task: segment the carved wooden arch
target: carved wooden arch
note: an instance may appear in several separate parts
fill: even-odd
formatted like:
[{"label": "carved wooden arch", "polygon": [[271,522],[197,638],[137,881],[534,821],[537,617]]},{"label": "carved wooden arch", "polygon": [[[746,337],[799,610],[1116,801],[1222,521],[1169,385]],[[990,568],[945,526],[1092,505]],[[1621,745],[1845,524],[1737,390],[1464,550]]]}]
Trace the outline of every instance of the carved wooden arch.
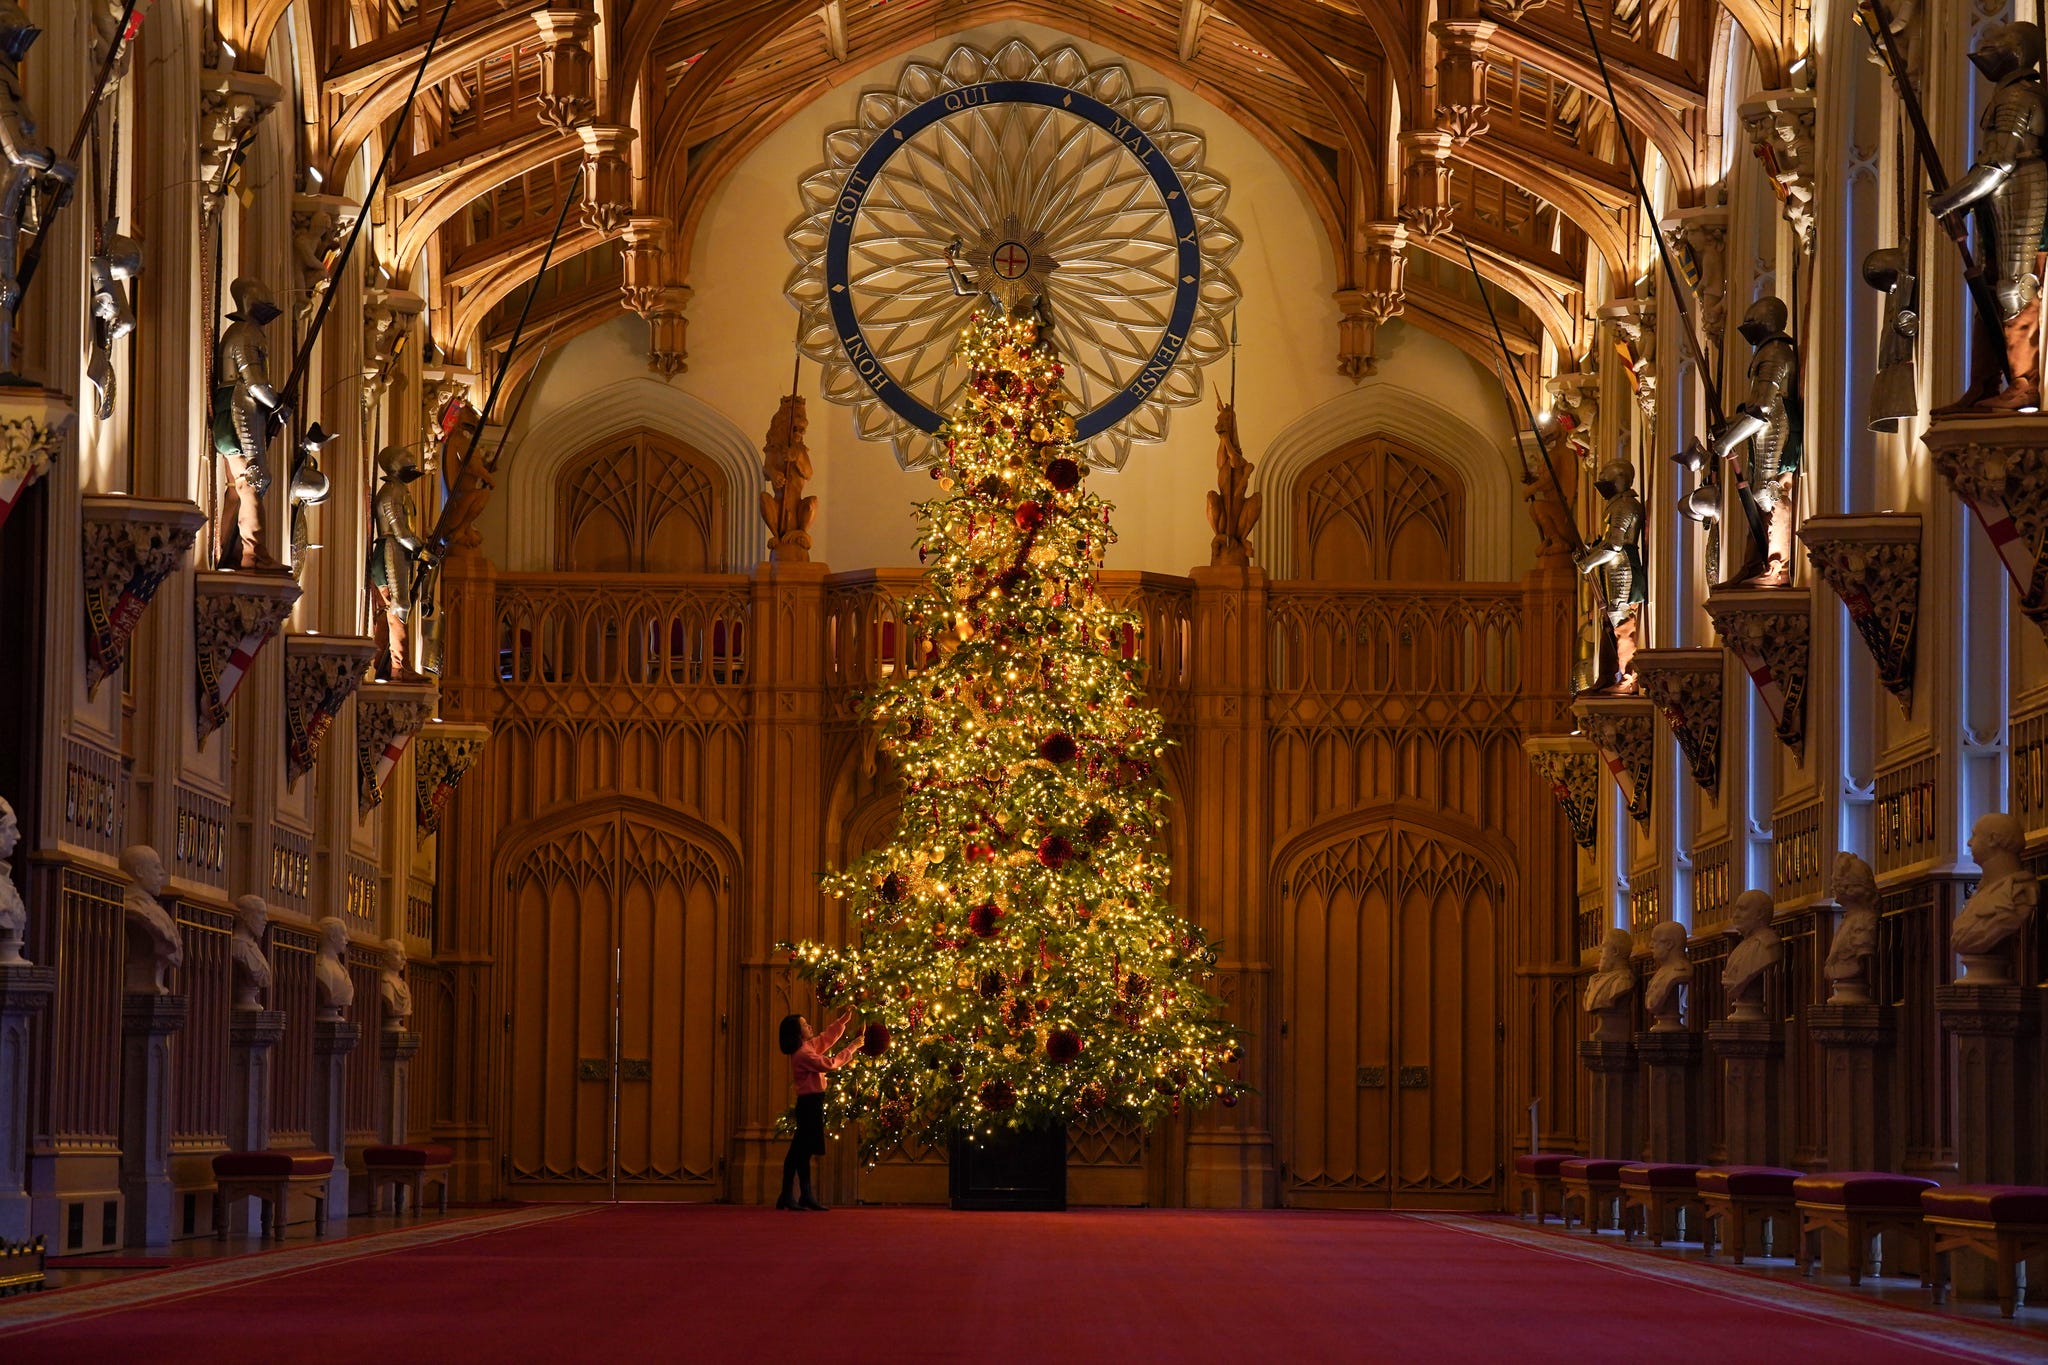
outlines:
[{"label": "carved wooden arch", "polygon": [[[1295,578],[1325,580],[1316,570],[1319,542],[1339,516],[1357,527],[1370,563],[1363,574],[1330,574],[1326,581],[1445,582],[1465,579],[1466,482],[1453,466],[1406,440],[1379,434],[1354,439],[1317,459],[1293,481],[1291,503],[1284,513],[1294,519]],[[1400,573],[1394,555],[1402,533],[1415,524],[1434,532],[1444,560],[1430,572]],[[1361,463],[1372,465],[1368,478],[1352,480],[1360,496],[1340,504],[1323,496],[1324,512],[1318,516],[1319,483],[1347,469],[1357,472]],[[1391,486],[1385,476],[1397,468],[1410,476],[1401,486]]]},{"label": "carved wooden arch", "polygon": [[1269,866],[1269,894],[1276,905],[1284,895],[1283,886],[1297,867],[1319,851],[1372,829],[1398,824],[1408,825],[1472,853],[1491,877],[1506,906],[1518,889],[1519,849],[1504,833],[1465,820],[1440,809],[1405,801],[1380,802],[1312,822],[1280,842],[1274,850]]},{"label": "carved wooden arch", "polygon": [[1546,173],[1524,153],[1510,146],[1475,138],[1457,150],[1456,157],[1499,177],[1549,203],[1584,232],[1595,250],[1600,253],[1612,278],[1622,281],[1631,277],[1629,236],[1615,212],[1590,194],[1555,175]]},{"label": "carved wooden arch", "polygon": [[645,798],[615,792],[602,798],[569,803],[505,827],[496,834],[492,859],[492,885],[500,891],[509,885],[515,865],[558,836],[588,825],[594,817],[629,816],[655,828],[666,830],[707,851],[723,881],[719,891],[725,896],[728,917],[736,922],[738,879],[744,863],[732,834],[686,811]]},{"label": "carved wooden arch", "polygon": [[[689,127],[706,100],[715,94],[735,67],[792,24],[815,13],[816,0],[778,0],[717,41],[685,71],[663,103],[656,120],[650,150],[646,160],[648,178],[658,184],[672,183],[687,154]],[[628,55],[627,71],[635,72],[648,61],[654,38],[650,33],[646,49]]]},{"label": "carved wooden arch", "polygon": [[[1691,135],[1667,107],[1623,77],[1614,82],[1616,102],[1620,105],[1625,123],[1618,135],[1628,136],[1632,129],[1647,138],[1671,168],[1674,200],[1685,203],[1695,190]],[[1505,23],[1492,37],[1492,47],[1510,55],[1523,58],[1582,89],[1590,100],[1604,104],[1606,97],[1597,66],[1588,53],[1552,47]]]},{"label": "carved wooden arch", "polygon": [[[562,572],[715,572],[723,566],[725,508],[729,496],[724,473],[714,461],[675,436],[643,425],[588,444],[555,473],[555,567]],[[654,565],[656,543],[677,515],[696,533],[696,563]],[[579,563],[586,528],[602,529],[598,517],[610,522],[623,542],[623,563]]]},{"label": "carved wooden arch", "polygon": [[[465,291],[453,309],[448,334],[451,345],[462,347],[475,334],[499,303],[530,283],[546,250],[551,223],[543,223],[533,238],[490,264],[486,278],[464,286]],[[596,228],[577,224],[572,216],[554,250],[552,264],[558,264],[605,244],[609,239]]]},{"label": "carved wooden arch", "polygon": [[466,168],[418,196],[399,218],[395,231],[394,267],[404,276],[431,242],[436,232],[482,197],[510,181],[566,157],[580,156],[580,140],[572,134],[561,134],[537,128],[499,148],[488,160]]}]

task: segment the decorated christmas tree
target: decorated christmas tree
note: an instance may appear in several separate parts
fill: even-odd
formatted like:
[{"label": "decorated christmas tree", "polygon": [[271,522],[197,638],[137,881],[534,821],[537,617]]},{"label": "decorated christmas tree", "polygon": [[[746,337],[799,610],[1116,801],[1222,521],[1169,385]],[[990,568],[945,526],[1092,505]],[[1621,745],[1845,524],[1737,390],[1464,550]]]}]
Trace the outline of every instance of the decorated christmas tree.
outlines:
[{"label": "decorated christmas tree", "polygon": [[1159,764],[1167,743],[1125,648],[1137,619],[1101,598],[1096,580],[1111,536],[1108,503],[1089,492],[1052,342],[1029,312],[986,307],[963,330],[958,359],[970,369],[967,391],[944,431],[934,476],[944,493],[918,507],[926,584],[908,607],[910,635],[926,664],[866,698],[867,716],[902,781],[902,819],[892,840],[824,884],[851,905],[849,946],[794,945],[793,959],[827,1005],[853,1007],[866,1022],[863,1049],[832,1088],[833,1120],[859,1120],[866,1156],[910,1133],[928,1140],[1087,1120],[1099,1114],[1147,1125],[1186,1107],[1237,1100],[1237,1043],[1206,986],[1217,951],[1169,906]]}]

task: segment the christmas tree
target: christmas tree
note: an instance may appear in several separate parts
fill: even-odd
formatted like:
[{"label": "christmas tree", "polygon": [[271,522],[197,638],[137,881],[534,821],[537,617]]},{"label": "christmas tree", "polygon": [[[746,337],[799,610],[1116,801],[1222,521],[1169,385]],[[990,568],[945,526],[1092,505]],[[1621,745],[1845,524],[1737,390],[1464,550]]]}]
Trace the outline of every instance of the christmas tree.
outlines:
[{"label": "christmas tree", "polygon": [[1112,536],[1107,502],[1088,492],[1072,419],[1062,411],[1061,367],[1046,331],[1029,312],[986,308],[963,330],[958,357],[970,370],[966,394],[939,438],[942,459],[931,471],[945,493],[918,506],[926,584],[907,608],[909,631],[927,665],[868,696],[864,710],[903,781],[902,816],[893,840],[824,884],[850,904],[854,942],[844,948],[795,944],[792,959],[828,1005],[851,1005],[866,1021],[863,1048],[832,1089],[832,1119],[859,1121],[866,1156],[910,1133],[927,1140],[1107,1117],[1149,1124],[1189,1106],[1238,1099],[1237,1043],[1207,988],[1217,950],[1167,903],[1160,760],[1166,746],[1158,713],[1142,704],[1136,666],[1125,654],[1137,620],[1100,597],[1096,578]]}]

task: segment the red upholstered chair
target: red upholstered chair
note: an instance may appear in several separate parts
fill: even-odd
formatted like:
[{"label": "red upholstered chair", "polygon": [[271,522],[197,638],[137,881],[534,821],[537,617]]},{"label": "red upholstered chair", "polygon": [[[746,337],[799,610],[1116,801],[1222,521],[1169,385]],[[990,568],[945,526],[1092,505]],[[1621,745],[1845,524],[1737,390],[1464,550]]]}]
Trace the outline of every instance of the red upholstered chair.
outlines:
[{"label": "red upholstered chair", "polygon": [[310,1194],[314,1201],[315,1236],[323,1234],[329,1183],[334,1158],[325,1152],[263,1150],[225,1153],[213,1157],[212,1166],[216,1184],[214,1215],[216,1237],[224,1241],[228,1236],[228,1210],[241,1199],[253,1197],[263,1201],[263,1238],[273,1240],[284,1239],[290,1196],[295,1189]]},{"label": "red upholstered chair", "polygon": [[1714,1256],[1717,1222],[1721,1238],[1738,1266],[1744,1262],[1752,1220],[1769,1228],[1774,1252],[1786,1245],[1782,1225],[1789,1220],[1797,1228],[1793,1183],[1804,1173],[1791,1169],[1760,1166],[1703,1167],[1696,1175],[1696,1183],[1705,1212],[1707,1256]]},{"label": "red upholstered chair", "polygon": [[1923,1276],[1931,1277],[1931,1249],[1922,1219],[1921,1192],[1938,1187],[1934,1180],[1882,1172],[1829,1172],[1798,1177],[1794,1182],[1794,1202],[1800,1218],[1799,1267],[1811,1276],[1818,1237],[1830,1231],[1845,1237],[1851,1285],[1860,1284],[1871,1239],[1889,1231],[1921,1241]]},{"label": "red upholstered chair", "polygon": [[1946,1288],[1949,1252],[1959,1248],[1991,1257],[1996,1267],[1996,1290],[2002,1316],[2012,1318],[2018,1302],[2016,1267],[2023,1262],[2048,1255],[2048,1186],[1974,1185],[1928,1189],[1921,1193],[1922,1211],[1934,1258],[1929,1282],[1934,1302],[1941,1303]]},{"label": "red upholstered chair", "polygon": [[1513,1158],[1518,1211],[1533,1202],[1536,1220],[1541,1224],[1546,1219],[1546,1205],[1554,1200],[1562,1220],[1564,1216],[1563,1201],[1564,1193],[1560,1172],[1563,1163],[1572,1158],[1570,1153],[1520,1153]]},{"label": "red upholstered chair", "polygon": [[1697,1164],[1640,1162],[1624,1165],[1620,1172],[1622,1218],[1625,1240],[1632,1241],[1636,1233],[1636,1221],[1631,1215],[1639,1208],[1643,1214],[1643,1230],[1651,1236],[1655,1245],[1662,1247],[1666,1228],[1672,1226],[1678,1213],[1690,1208],[1697,1217],[1704,1212],[1695,1183],[1695,1177],[1700,1168]]},{"label": "red upholstered chair", "polygon": [[[1620,1159],[1575,1157],[1565,1160],[1558,1169],[1563,1191],[1559,1207],[1567,1230],[1572,1226],[1570,1207],[1574,1200],[1580,1204],[1582,1219],[1590,1232],[1599,1233],[1601,1220],[1596,1214],[1596,1200],[1599,1207],[1618,1206],[1622,1193],[1620,1173],[1626,1162]],[[1618,1208],[1615,1226],[1619,1226]]]},{"label": "red upholstered chair", "polygon": [[403,1211],[405,1193],[410,1190],[412,1211],[417,1215],[423,1202],[424,1188],[428,1182],[438,1183],[440,1212],[446,1213],[453,1153],[451,1147],[440,1144],[371,1146],[363,1150],[362,1155],[366,1173],[370,1181],[370,1207],[374,1211],[379,1205],[382,1186],[388,1182],[392,1187],[392,1211],[395,1216]]}]

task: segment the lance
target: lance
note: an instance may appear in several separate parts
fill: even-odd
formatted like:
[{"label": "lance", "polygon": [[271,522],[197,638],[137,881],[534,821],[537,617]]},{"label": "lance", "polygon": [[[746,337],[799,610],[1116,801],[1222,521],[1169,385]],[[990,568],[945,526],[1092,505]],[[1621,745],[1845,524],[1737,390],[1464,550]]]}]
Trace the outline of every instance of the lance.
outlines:
[{"label": "lance", "polygon": [[[1519,432],[1520,424],[1516,419],[1508,388],[1507,373],[1514,376],[1513,390],[1527,419],[1529,430],[1535,435],[1543,464],[1561,505],[1569,516],[1572,504],[1561,483],[1530,399],[1506,342],[1505,336],[1468,240],[1459,233],[1459,241],[1490,321],[1505,372],[1501,377],[1504,401],[1508,403],[1510,423]],[[1586,550],[1586,544],[1574,521],[1569,521],[1574,556]],[[1596,585],[1595,593],[1600,596],[1600,590]]]},{"label": "lance", "polygon": [[[407,127],[420,87],[453,7],[455,0],[445,0],[422,57],[415,69],[410,88],[394,129],[387,140],[378,165],[363,195],[362,209],[358,212],[340,252],[331,264],[325,278],[330,282],[339,280],[352,254],[377,192],[382,184]],[[295,396],[308,368],[312,351],[337,291],[331,287],[322,291],[316,310],[294,359],[292,369],[281,391],[283,408],[295,407]]]},{"label": "lance", "polygon": [[[132,40],[140,24],[137,16],[140,0],[125,0],[120,19],[101,61],[94,88],[81,115],[65,157],[59,164],[75,167],[93,123],[94,116],[103,99],[122,49]],[[72,186],[68,181],[61,184],[17,270],[17,297],[12,307],[16,311],[37,273],[51,229],[72,196]]]},{"label": "lance", "polygon": [[[1862,0],[1854,15],[1870,42],[1880,65],[1887,71],[1909,123],[1930,190],[1937,195],[1949,187],[1941,156],[1925,119],[1924,111],[1893,33],[1890,14],[1882,0]],[[2008,383],[2013,376],[2005,346],[2003,323],[1983,262],[1978,260],[1970,245],[1963,215],[1932,215],[1954,243],[1962,259],[1967,292],[1998,360],[2000,371]]]},{"label": "lance", "polygon": [[1230,338],[1231,354],[1230,383],[1230,395],[1229,404],[1234,410],[1237,375],[1237,356],[1239,341],[1238,316],[1233,310]]},{"label": "lance", "polygon": [[[476,421],[472,424],[462,458],[454,467],[465,470],[503,388],[520,344],[521,338],[539,289],[565,227],[570,208],[576,203],[581,184],[580,177],[572,177],[552,231],[535,274],[528,286],[503,358]],[[446,553],[453,528],[446,523],[454,503],[452,499],[443,508],[433,532],[426,540],[423,556],[435,561]],[[502,456],[504,440],[509,438],[509,426],[498,447],[498,455]],[[522,390],[521,403],[527,390]]]},{"label": "lance", "polygon": [[[1642,213],[1652,229],[1651,234],[1679,317],[1679,331],[1689,358],[1698,374],[1712,429],[1722,427],[1725,421],[1719,386],[1705,359],[1686,300],[1687,295],[1655,215],[1646,181],[1602,53],[1585,0],[1578,0],[1578,8],[1616,126],[1617,138],[1626,154]],[[1748,482],[1743,464],[1731,454],[1726,461],[1755,545],[1761,547],[1768,543],[1768,523]]]}]

